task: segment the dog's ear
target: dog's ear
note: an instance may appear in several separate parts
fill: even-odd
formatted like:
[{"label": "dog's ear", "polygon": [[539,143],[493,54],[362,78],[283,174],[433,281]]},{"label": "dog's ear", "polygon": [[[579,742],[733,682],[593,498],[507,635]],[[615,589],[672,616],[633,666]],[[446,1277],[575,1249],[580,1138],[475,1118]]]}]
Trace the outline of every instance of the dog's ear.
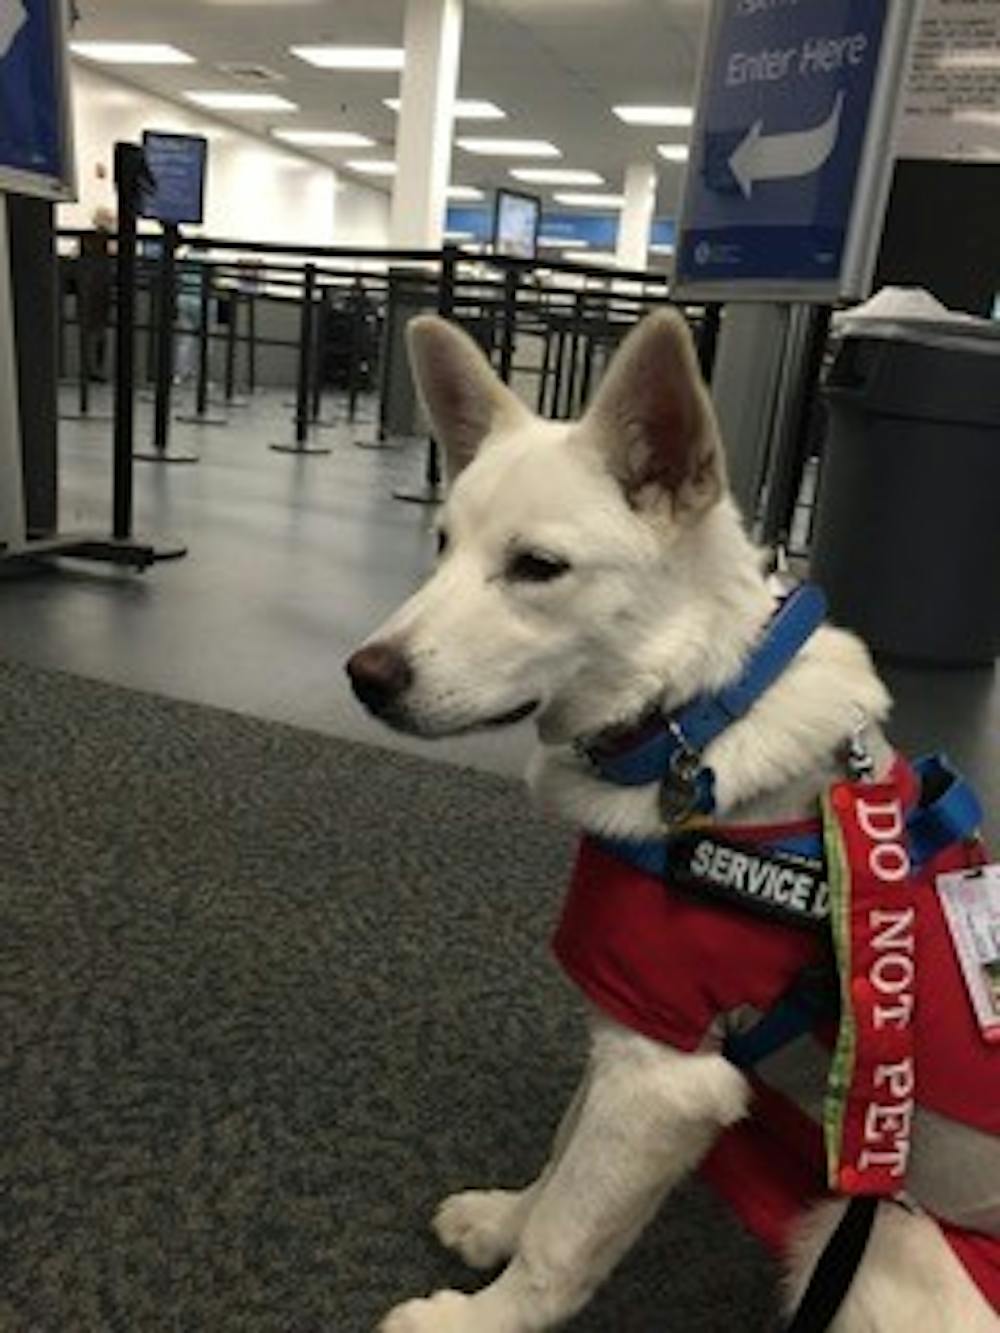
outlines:
[{"label": "dog's ear", "polygon": [[453,480],[473,458],[486,436],[493,432],[511,429],[531,419],[528,410],[497,377],[477,344],[457,326],[437,316],[425,315],[412,319],[407,327],[410,358],[418,388],[425,405],[434,436],[444,448],[449,479]]},{"label": "dog's ear", "polygon": [[620,480],[630,504],[638,511],[654,513],[667,504],[678,521],[692,520],[712,506],[726,488],[725,467],[713,408],[702,379],[694,345],[685,320],[679,313],[663,310],[648,316],[625,340],[613,360],[583,421],[598,439],[614,475]]}]

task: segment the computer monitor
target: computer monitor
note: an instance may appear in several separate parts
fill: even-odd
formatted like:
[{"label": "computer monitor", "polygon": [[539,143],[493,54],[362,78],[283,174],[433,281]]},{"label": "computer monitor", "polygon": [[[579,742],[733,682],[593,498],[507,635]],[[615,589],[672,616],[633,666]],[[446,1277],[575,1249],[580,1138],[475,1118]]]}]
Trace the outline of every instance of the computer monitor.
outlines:
[{"label": "computer monitor", "polygon": [[495,255],[527,259],[534,259],[537,254],[537,243],[541,218],[541,201],[539,197],[500,188],[496,194],[493,243]]},{"label": "computer monitor", "polygon": [[167,224],[200,224],[203,220],[208,141],[203,136],[144,130],[143,145],[147,166],[152,179],[152,187],[143,193],[140,209],[140,216]]}]

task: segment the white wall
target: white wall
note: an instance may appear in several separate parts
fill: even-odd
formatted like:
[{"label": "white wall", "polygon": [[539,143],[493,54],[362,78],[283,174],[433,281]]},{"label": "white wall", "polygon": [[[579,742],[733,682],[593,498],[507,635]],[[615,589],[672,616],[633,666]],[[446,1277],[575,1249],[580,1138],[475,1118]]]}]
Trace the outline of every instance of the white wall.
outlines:
[{"label": "white wall", "polygon": [[112,170],[113,145],[116,140],[140,141],[143,128],[203,134],[210,140],[204,232],[214,236],[244,240],[384,246],[388,243],[389,196],[340,177],[334,170],[206,116],[113,79],[75,61],[71,65],[75,124],[79,202],[59,209],[61,226],[89,226],[95,206],[113,204]]}]

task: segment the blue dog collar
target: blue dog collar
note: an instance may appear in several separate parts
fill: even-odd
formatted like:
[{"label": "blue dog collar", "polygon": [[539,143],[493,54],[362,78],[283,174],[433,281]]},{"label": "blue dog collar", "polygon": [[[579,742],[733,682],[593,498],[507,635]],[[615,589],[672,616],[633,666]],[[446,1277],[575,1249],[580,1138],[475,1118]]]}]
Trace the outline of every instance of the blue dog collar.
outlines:
[{"label": "blue dog collar", "polygon": [[696,813],[708,814],[715,808],[714,774],[702,761],[703,751],[732,724],[742,718],[782,673],[825,618],[827,601],[816,585],[803,584],[782,601],[737,680],[714,695],[698,697],[666,717],[656,717],[625,736],[598,740],[580,748],[604,780],[623,786],[638,786],[661,782],[661,806],[667,823],[678,823]]}]

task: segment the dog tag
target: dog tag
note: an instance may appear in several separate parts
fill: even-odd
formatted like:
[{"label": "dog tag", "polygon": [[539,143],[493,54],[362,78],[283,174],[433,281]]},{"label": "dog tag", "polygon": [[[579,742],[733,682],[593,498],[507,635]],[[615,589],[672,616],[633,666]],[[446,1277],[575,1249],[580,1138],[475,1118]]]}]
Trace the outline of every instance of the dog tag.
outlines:
[{"label": "dog tag", "polygon": [[1000,1043],[1000,862],[995,864],[942,874],[937,877],[937,888],[975,1014],[984,1038],[992,1043]]}]

